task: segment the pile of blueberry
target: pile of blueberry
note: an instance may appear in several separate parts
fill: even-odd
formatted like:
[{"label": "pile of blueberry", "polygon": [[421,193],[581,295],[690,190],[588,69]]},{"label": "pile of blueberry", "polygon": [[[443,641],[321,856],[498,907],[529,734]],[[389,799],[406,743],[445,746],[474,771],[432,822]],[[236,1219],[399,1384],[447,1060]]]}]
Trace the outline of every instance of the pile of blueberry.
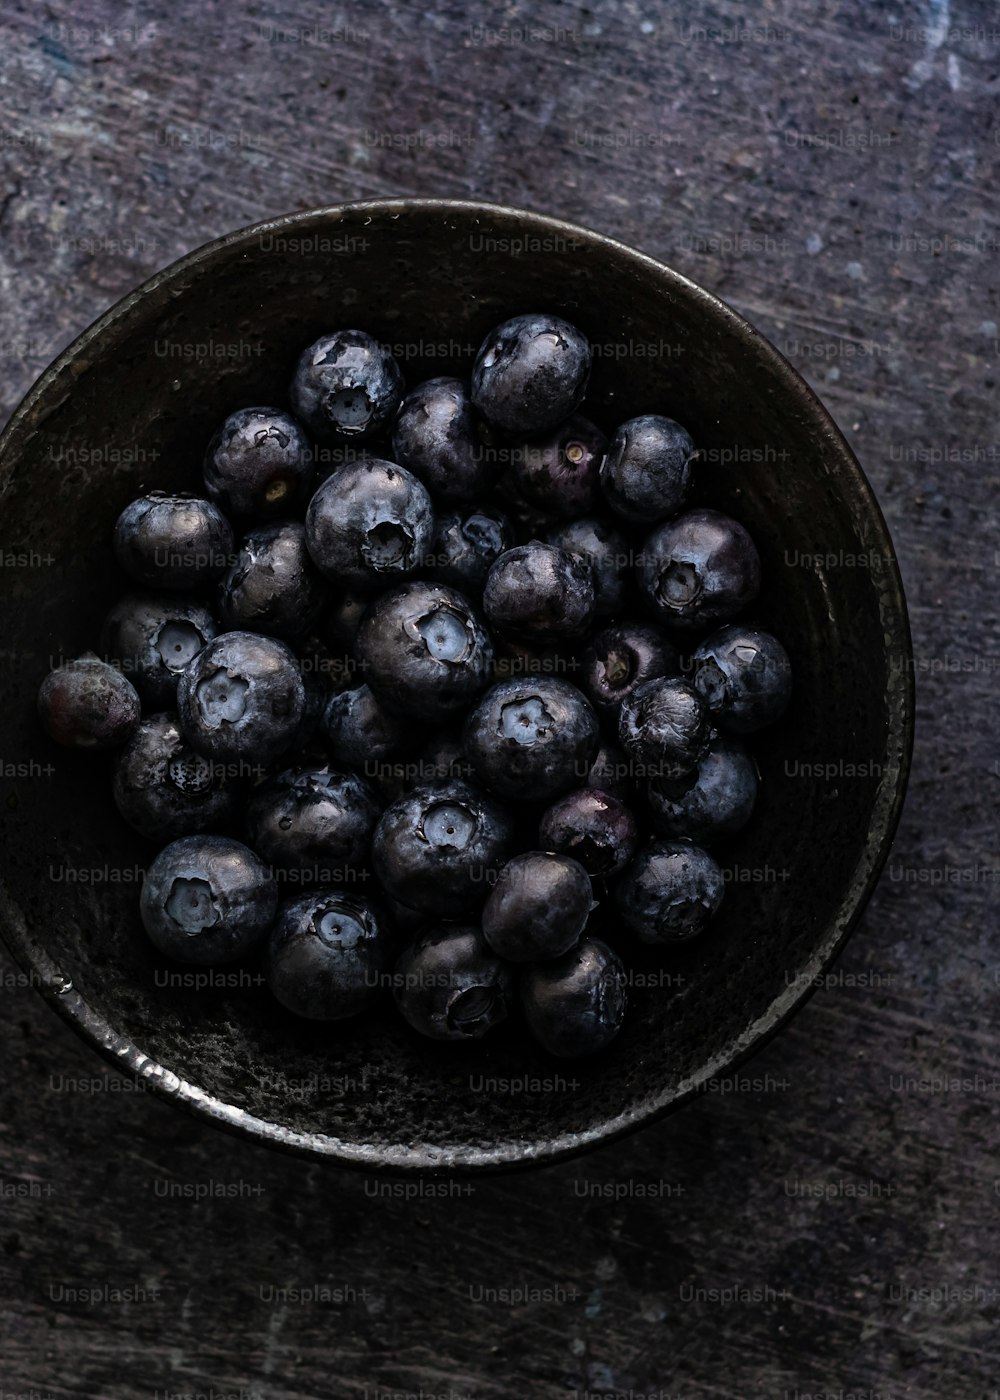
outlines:
[{"label": "pile of blueberry", "polygon": [[112,792],[123,819],[161,849],[149,867],[140,898],[143,925],[161,953],[193,964],[222,964],[262,945],[268,983],[282,1005],[302,1017],[334,1021],[360,1013],[390,987],[407,1023],[438,1041],[481,1037],[517,1004],[539,1043],[558,1057],[590,1054],[612,1041],[624,1017],[627,973],[606,938],[617,917],[642,943],[670,945],[699,934],[723,901],[724,874],[708,848],[746,825],[755,804],[758,773],[742,737],[780,717],[790,696],[789,659],[778,639],[740,620],[760,590],[760,558],[744,527],[716,510],[688,507],[695,445],[678,422],[652,413],[621,423],[610,440],[581,413],[592,350],[578,329],[554,315],[520,315],[497,327],[482,343],[468,382],[440,376],[406,391],[398,364],[374,338],[355,329],[323,336],[301,354],[289,392],[291,411],[257,406],[233,412],[206,448],[203,496],[148,493],[125,507],[114,530],[114,553],[134,587],[106,617],[100,649],[49,673],[39,691],[39,713],[51,738],[74,747],[116,750]]}]

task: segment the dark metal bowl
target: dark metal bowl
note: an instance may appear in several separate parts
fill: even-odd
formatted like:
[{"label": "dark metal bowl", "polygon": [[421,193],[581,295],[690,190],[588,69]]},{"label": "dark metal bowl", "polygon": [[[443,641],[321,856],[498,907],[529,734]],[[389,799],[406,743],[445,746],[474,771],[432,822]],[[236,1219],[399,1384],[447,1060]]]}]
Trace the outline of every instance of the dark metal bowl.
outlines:
[{"label": "dark metal bowl", "polygon": [[[39,378],[0,438],[0,548],[27,559],[3,570],[1,720],[4,776],[0,918],[9,947],[52,1004],[120,1069],[210,1120],[268,1144],[366,1167],[451,1170],[551,1161],[628,1131],[678,1106],[762,1044],[803,1001],[853,929],[885,861],[905,790],[913,726],[909,632],[902,589],[885,522],[859,465],[820,402],[777,351],[724,303],[667,267],[598,234],[525,212],[464,202],[394,200],[333,207],[264,223],[209,244],[157,275],[106,313]],[[667,958],[626,950],[637,975],[627,1024],[616,1044],[591,1063],[557,1063],[522,1043],[514,1026],[461,1053],[417,1039],[390,1007],[343,1028],[311,1027],[279,1011],[248,968],[227,974],[240,985],[201,989],[170,984],[137,919],[138,878],[154,851],[123,824],[112,805],[107,761],[58,750],[43,738],[33,713],[37,686],[55,658],[96,646],[102,616],[123,588],[109,549],[115,515],[141,489],[196,485],[203,446],[222,417],[242,404],[282,401],[297,352],[323,330],[358,324],[396,347],[409,383],[431,374],[464,373],[483,334],[506,315],[548,308],[578,324],[598,347],[587,410],[607,426],[639,412],[666,411],[684,422],[702,449],[700,499],[737,515],[759,544],[766,582],[758,613],[788,645],[797,685],[789,717],[755,744],[764,779],[754,822],[724,855],[732,874],[722,915],[703,941]]]}]

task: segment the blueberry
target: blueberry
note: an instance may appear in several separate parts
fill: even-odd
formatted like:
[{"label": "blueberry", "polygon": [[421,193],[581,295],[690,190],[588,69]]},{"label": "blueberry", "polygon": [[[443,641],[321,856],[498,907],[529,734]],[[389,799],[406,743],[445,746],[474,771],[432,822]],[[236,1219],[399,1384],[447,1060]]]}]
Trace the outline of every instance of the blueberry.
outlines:
[{"label": "blueberry", "polygon": [[573,857],[591,876],[608,877],[618,874],[628,864],[635,852],[638,840],[636,821],[628,807],[610,793],[585,786],[560,797],[543,815],[539,825],[539,842],[544,849]]},{"label": "blueberry", "polygon": [[397,580],[421,567],[433,543],[434,521],[430,497],[421,482],[404,468],[375,457],[341,469],[321,485],[310,502],[306,517],[306,543],[314,562],[324,575],[343,584],[370,587]]},{"label": "blueberry", "polygon": [[572,858],[554,853],[534,851],[517,855],[501,869],[482,911],[482,932],[495,953],[511,962],[534,962],[558,957],[568,951],[581,937],[594,905],[590,877],[582,865]]},{"label": "blueberry", "polygon": [[112,796],[124,820],[149,839],[163,842],[229,825],[235,820],[241,801],[240,787],[226,768],[194,752],[181,733],[176,715],[162,712],[143,719],[114,763]]},{"label": "blueberry", "polygon": [[704,698],[715,723],[731,733],[746,734],[772,723],[784,713],[789,701],[792,682],[789,657],[781,642],[771,634],[756,628],[731,624],[712,634],[694,652],[692,658],[692,684]]},{"label": "blueberry", "polygon": [[546,542],[557,547],[582,560],[590,566],[595,595],[595,615],[599,617],[617,614],[625,605],[629,593],[628,578],[631,553],[628,542],[620,530],[608,522],[595,518],[585,518],[562,524],[546,531]]},{"label": "blueberry", "polygon": [[304,351],[299,360],[289,389],[293,411],[314,435],[324,440],[335,438],[357,440],[369,439],[388,427],[400,404],[403,392],[402,374],[392,355],[367,333],[359,330],[343,330],[322,336]]},{"label": "blueberry", "polygon": [[223,633],[207,645],[185,668],[178,687],[178,712],[182,731],[194,749],[206,756],[222,760],[241,759],[266,764],[288,749],[295,739],[304,714],[305,693],[296,658],[283,642],[244,631]]},{"label": "blueberry", "polygon": [[234,562],[220,583],[218,609],[220,618],[227,630],[250,630],[292,641],[317,623],[326,598],[327,584],[313,564],[306,547],[304,526],[297,522],[282,522],[254,529],[244,537]]},{"label": "blueberry", "polygon": [[126,595],[113,606],[104,621],[101,636],[101,648],[105,655],[114,660],[129,674],[144,705],[151,710],[175,709],[179,679],[186,666],[219,631],[211,612],[200,603],[170,595]]},{"label": "blueberry", "polygon": [[653,826],[660,835],[673,838],[686,837],[706,845],[742,829],[751,817],[757,793],[758,781],[755,765],[745,747],[737,740],[719,736],[712,743],[693,771],[681,777],[652,779],[648,793]]},{"label": "blueberry", "polygon": [[591,364],[591,351],[585,336],[563,319],[546,314],[528,314],[511,318],[487,334],[478,352],[472,371],[472,402],[489,422],[509,433],[536,434],[553,427],[574,412],[584,397]]},{"label": "blueberry", "polygon": [[473,768],[464,751],[460,731],[457,735],[445,730],[433,736],[419,750],[414,760],[414,781],[425,785],[473,781],[475,776]]},{"label": "blueberry", "polygon": [[569,519],[585,515],[595,509],[600,502],[599,473],[608,441],[600,429],[581,415],[575,414],[546,432],[519,444],[512,450],[511,465],[514,478],[526,499],[555,517]]},{"label": "blueberry", "polygon": [[491,687],[467,720],[463,741],[470,760],[487,785],[503,797],[526,800],[548,800],[580,784],[581,767],[587,768],[599,747],[598,721],[588,701],[574,686],[557,678],[506,679]]},{"label": "blueberry", "polygon": [[131,682],[118,670],[92,653],[88,653],[49,672],[40,685],[37,698],[38,715],[48,735],[62,746],[96,751],[112,749],[125,743],[135,731],[140,719],[140,699]]},{"label": "blueberry", "polygon": [[347,647],[353,647],[361,621],[372,600],[372,595],[369,589],[354,587],[341,592],[326,612],[325,627],[331,639]]},{"label": "blueberry", "polygon": [[358,633],[357,648],[370,687],[383,704],[393,710],[431,721],[466,708],[490,681],[494,649],[484,625],[461,594],[443,584],[411,582],[383,593],[367,612]]},{"label": "blueberry", "polygon": [[491,566],[500,555],[515,545],[515,534],[507,517],[499,510],[487,505],[437,516],[437,523],[428,563],[430,573],[441,581],[469,594],[481,595]]},{"label": "blueberry", "polygon": [[254,790],[246,811],[247,839],[252,848],[273,865],[308,876],[311,884],[326,884],[367,863],[372,832],[379,814],[379,803],[367,783],[356,774],[336,771],[329,764],[297,765],[285,769]]},{"label": "blueberry", "polygon": [[533,964],[521,972],[519,982],[520,1003],[529,1029],[537,1041],[550,1053],[561,1058],[574,1058],[592,1054],[606,1047],[617,1035],[623,1022],[627,1001],[627,981],[624,967],[616,953],[601,940],[589,937],[555,961]]},{"label": "blueberry", "polygon": [[272,518],[290,515],[304,508],[309,498],[314,472],[311,445],[300,424],[288,413],[269,407],[250,407],[238,410],[228,417],[212,438],[206,452],[203,471],[207,495],[222,510],[236,516]]},{"label": "blueberry", "polygon": [[671,944],[684,941],[699,934],[720,906],[725,892],[722,870],[709,854],[698,846],[676,841],[654,841],[641,849],[616,886],[615,897],[621,917],[642,942],[649,944]]},{"label": "blueberry", "polygon": [[692,770],[706,750],[712,736],[704,702],[687,682],[673,678],[653,678],[638,685],[621,706],[619,721],[619,739],[628,756],[644,767],[647,776],[674,776]]},{"label": "blueberry", "polygon": [[232,562],[234,549],[231,525],[213,503],[195,496],[154,492],[131,501],[119,515],[114,532],[114,551],[120,566],[136,581],[149,587],[181,591],[195,589],[215,582]]},{"label": "blueberry", "polygon": [[692,510],[655,530],[645,541],[637,573],[641,588],[663,622],[688,630],[731,620],[757,597],[760,585],[760,560],[752,539],[740,523],[713,509]]},{"label": "blueberry", "polygon": [[282,1006],[302,1018],[336,1022],[366,1010],[377,998],[387,976],[394,945],[384,915],[373,903],[336,890],[326,890],[297,897],[282,904],[267,943],[264,967],[269,987]]},{"label": "blueberry", "polygon": [[619,426],[608,448],[600,474],[600,480],[607,502],[618,515],[631,522],[644,524],[675,515],[682,509],[689,493],[691,481],[691,462],[696,454],[692,440],[684,428],[670,418],[648,414],[631,419]]},{"label": "blueberry", "polygon": [[393,458],[420,479],[435,498],[443,502],[461,503],[476,500],[490,489],[497,469],[486,446],[483,427],[472,405],[467,385],[457,378],[437,377],[420,384],[403,400],[392,431]]},{"label": "blueberry", "polygon": [[577,775],[580,782],[588,788],[594,788],[627,804],[634,798],[636,786],[633,771],[634,767],[623,751],[612,745],[602,743],[589,767],[585,763]]},{"label": "blueberry", "polygon": [[470,783],[420,785],[387,808],[379,820],[372,842],[372,867],[391,897],[426,914],[443,917],[460,917],[482,901],[488,891],[488,879],[508,856],[513,833],[506,810]]},{"label": "blueberry", "polygon": [[484,589],[483,604],[489,622],[504,634],[536,641],[550,641],[579,638],[586,632],[594,616],[595,596],[590,566],[575,556],[554,546],[536,540],[506,551],[491,566]]},{"label": "blueberry", "polygon": [[148,936],[160,952],[182,961],[204,965],[229,961],[241,957],[262,941],[274,919],[279,894],[269,871],[255,853],[241,843],[225,836],[198,834],[177,839],[160,852],[147,870],[140,898],[140,914]]},{"label": "blueberry", "polygon": [[403,717],[387,712],[367,684],[346,689],[330,697],[322,720],[332,757],[336,762],[364,768],[365,775],[370,776],[379,763],[405,747],[412,733],[412,726]]},{"label": "blueberry", "polygon": [[675,647],[659,628],[648,623],[624,622],[602,630],[592,641],[583,654],[580,683],[599,715],[616,725],[623,704],[642,683],[654,678],[680,675],[679,659]]},{"label": "blueberry", "polygon": [[478,927],[461,925],[442,925],[427,930],[398,958],[393,977],[394,993],[400,1013],[413,1029],[434,1040],[456,1042],[478,1039],[506,1019],[514,990],[513,971],[493,953]]}]

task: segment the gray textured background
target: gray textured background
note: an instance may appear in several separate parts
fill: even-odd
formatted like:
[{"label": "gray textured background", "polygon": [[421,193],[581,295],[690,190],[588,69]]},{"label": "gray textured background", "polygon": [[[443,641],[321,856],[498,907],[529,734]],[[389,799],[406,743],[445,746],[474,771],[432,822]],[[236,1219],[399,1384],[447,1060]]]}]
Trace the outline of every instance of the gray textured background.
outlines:
[{"label": "gray textured background", "polygon": [[225,4],[4,4],[0,91],[0,407],[5,417],[51,358],[109,304],[173,258],[228,229],[296,208],[389,193],[487,197],[575,219],[644,249],[726,297],[780,347],[818,390],[853,444],[889,518],[909,596],[917,666],[918,736],[909,800],[884,880],[844,958],[791,1027],[744,1070],[750,1087],[709,1096],[658,1127],[566,1166],[404,1198],[388,1184],[279,1158],[227,1138],[142,1095],[125,1093],[1,957],[0,1393],[26,1397],[352,1397],[689,1397],[995,1400],[1000,1393],[997,1065],[997,668],[998,125],[1000,17],[986,1],[868,6],[858,1],[702,9],[606,0],[479,11],[392,3],[273,9]]}]

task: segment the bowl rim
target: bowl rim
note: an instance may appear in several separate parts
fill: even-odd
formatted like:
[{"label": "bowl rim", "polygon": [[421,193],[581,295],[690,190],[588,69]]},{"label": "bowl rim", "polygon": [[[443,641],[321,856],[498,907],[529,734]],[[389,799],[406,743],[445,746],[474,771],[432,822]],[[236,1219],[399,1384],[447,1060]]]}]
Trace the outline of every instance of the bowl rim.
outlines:
[{"label": "bowl rim", "polygon": [[741,1035],[668,1092],[653,1093],[639,1108],[599,1119],[582,1131],[562,1132],[546,1140],[511,1140],[490,1148],[350,1142],[330,1135],[289,1129],[215,1097],[144,1054],[136,1043],[122,1036],[75,990],[27,927],[22,912],[0,882],[0,936],[43,997],[81,1037],[119,1070],[197,1117],[264,1146],[348,1167],[396,1174],[451,1175],[504,1171],[558,1162],[612,1142],[675,1111],[707,1091],[720,1075],[737,1068],[769,1042],[810,998],[854,931],[887,861],[904,802],[914,743],[914,684],[910,628],[900,570],[881,508],[859,461],[821,400],[778,349],[725,301],[661,261],[617,239],[581,225],[519,207],[475,200],[396,197],[324,205],[259,221],[206,242],[158,271],[113,304],[61,351],[27,391],[0,435],[0,464],[24,445],[85,369],[95,363],[110,334],[147,314],[151,300],[167,303],[169,286],[179,277],[228,251],[274,233],[295,234],[364,217],[390,219],[417,213],[467,219],[481,217],[537,237],[560,237],[629,260],[639,269],[673,285],[715,317],[758,358],[785,392],[791,394],[838,467],[838,483],[856,514],[860,512],[887,566],[880,578],[880,617],[886,653],[901,658],[886,738],[887,761],[876,793],[866,842],[823,942],[794,980]]}]

